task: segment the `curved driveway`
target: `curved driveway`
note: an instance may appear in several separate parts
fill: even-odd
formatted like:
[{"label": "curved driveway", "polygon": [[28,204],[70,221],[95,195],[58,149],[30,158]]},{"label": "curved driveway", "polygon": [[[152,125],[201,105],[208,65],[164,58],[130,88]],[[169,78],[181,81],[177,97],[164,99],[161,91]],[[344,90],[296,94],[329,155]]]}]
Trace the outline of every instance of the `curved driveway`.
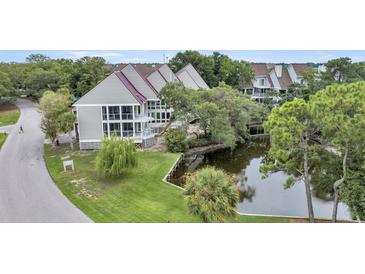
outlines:
[{"label": "curved driveway", "polygon": [[[12,129],[5,143],[0,151],[0,222],[90,222],[92,221],[68,200],[57,187],[51,179],[44,162],[43,157],[44,134],[41,132],[40,125],[41,116],[37,111],[35,104],[27,100],[19,99],[17,104],[21,111],[21,116],[16,126]],[[18,133],[19,125],[23,126],[25,133],[23,134]]]}]

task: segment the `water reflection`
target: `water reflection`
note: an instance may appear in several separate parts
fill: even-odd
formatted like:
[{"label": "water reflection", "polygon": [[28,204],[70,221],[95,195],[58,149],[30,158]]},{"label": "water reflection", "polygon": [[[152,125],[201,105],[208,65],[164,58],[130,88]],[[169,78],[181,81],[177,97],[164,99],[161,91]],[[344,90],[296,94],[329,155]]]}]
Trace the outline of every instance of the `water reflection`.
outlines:
[{"label": "water reflection", "polygon": [[[266,155],[269,148],[269,142],[257,141],[237,146],[235,150],[221,150],[186,159],[186,164],[179,167],[172,181],[177,184],[184,185],[183,178],[184,174],[206,166],[213,166],[223,169],[228,173],[236,176],[237,183],[236,184],[240,194],[240,202],[237,208],[238,211],[244,213],[273,215],[296,216],[307,217],[308,213],[306,203],[305,188],[303,183],[298,183],[288,189],[284,189],[284,184],[288,176],[283,172],[276,172],[263,179],[259,169],[262,162],[265,161]],[[333,201],[321,199],[317,197],[313,197],[313,205],[316,218],[331,218]],[[351,219],[351,215],[346,205],[340,203],[338,210],[338,219],[346,220]]]}]

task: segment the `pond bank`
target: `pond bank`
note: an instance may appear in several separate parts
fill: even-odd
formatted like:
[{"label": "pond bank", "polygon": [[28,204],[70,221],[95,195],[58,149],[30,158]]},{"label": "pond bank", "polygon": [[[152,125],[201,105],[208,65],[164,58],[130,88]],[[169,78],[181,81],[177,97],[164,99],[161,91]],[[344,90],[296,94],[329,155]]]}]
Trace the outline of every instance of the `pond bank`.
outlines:
[{"label": "pond bank", "polygon": [[221,149],[225,148],[226,146],[223,144],[211,144],[205,146],[195,147],[190,149],[183,154],[186,156],[199,155],[215,151]]},{"label": "pond bank", "polygon": [[[238,144],[234,150],[226,149],[217,150],[198,155],[185,156],[185,161],[176,170],[171,178],[171,182],[183,188],[185,174],[190,173],[207,166],[212,166],[223,170],[229,174],[237,177],[237,187],[240,193],[240,202],[237,207],[237,211],[244,215],[249,214],[265,216],[284,216],[292,218],[302,218],[308,216],[306,201],[305,189],[304,184],[298,183],[286,190],[283,185],[289,176],[284,172],[271,173],[268,177],[262,177],[260,170],[261,164],[265,161],[270,145],[269,140],[263,141],[259,140],[251,141],[242,144]],[[313,203],[315,216],[320,222],[324,222],[332,216],[333,201],[324,200],[316,196],[313,192]],[[340,203],[338,211],[338,220],[348,221],[352,220],[351,213],[348,207],[344,203]]]}]

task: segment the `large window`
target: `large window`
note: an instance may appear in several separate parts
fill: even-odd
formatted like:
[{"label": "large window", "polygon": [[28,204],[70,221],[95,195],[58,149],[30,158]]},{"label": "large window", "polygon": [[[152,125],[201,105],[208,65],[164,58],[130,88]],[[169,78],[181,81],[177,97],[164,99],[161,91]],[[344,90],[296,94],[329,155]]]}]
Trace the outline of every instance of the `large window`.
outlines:
[{"label": "large window", "polygon": [[141,124],[142,123],[139,122],[135,123],[135,131],[136,135],[140,135],[142,130]]},{"label": "large window", "polygon": [[148,101],[148,109],[155,109],[155,101]]},{"label": "large window", "polygon": [[260,86],[265,86],[265,79],[260,79]]},{"label": "large window", "polygon": [[102,108],[102,118],[103,120],[107,120],[107,108],[108,107],[104,106]]},{"label": "large window", "polygon": [[110,106],[109,108],[108,106],[109,116],[109,120],[120,120],[120,110],[119,106]]},{"label": "large window", "polygon": [[139,106],[134,106],[134,111],[135,115],[141,115],[141,107]]},{"label": "large window", "polygon": [[103,123],[103,129],[104,137],[108,137],[109,136],[108,133],[108,124],[107,123]]},{"label": "large window", "polygon": [[121,130],[120,123],[109,123],[110,132],[110,136],[112,136],[114,134],[117,136],[121,136]]},{"label": "large window", "polygon": [[131,106],[122,106],[122,120],[133,120],[133,107]]},{"label": "large window", "polygon": [[132,137],[133,135],[133,123],[123,123],[122,126],[123,127],[122,130],[123,137]]}]

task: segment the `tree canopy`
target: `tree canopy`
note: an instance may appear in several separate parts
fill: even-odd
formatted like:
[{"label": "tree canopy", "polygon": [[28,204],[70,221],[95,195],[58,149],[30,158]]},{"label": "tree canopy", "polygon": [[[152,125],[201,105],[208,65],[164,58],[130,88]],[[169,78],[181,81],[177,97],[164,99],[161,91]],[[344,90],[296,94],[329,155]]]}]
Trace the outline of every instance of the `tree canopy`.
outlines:
[{"label": "tree canopy", "polygon": [[26,58],[27,63],[0,63],[0,89],[1,87],[2,78],[6,78],[8,83],[10,80],[10,87],[6,87],[7,93],[16,96],[21,92],[34,97],[40,98],[45,91],[49,90],[56,91],[60,88],[64,87],[68,88],[73,96],[79,97],[93,88],[98,83],[105,78],[107,72],[105,68],[105,60],[100,57],[83,57],[77,60],[65,59],[53,59],[41,54],[32,54]]},{"label": "tree canopy", "polygon": [[75,119],[74,115],[70,110],[71,101],[71,97],[68,91],[63,90],[63,91],[54,92],[52,91],[46,91],[42,97],[39,104],[39,110],[43,113],[41,124],[42,131],[51,139],[53,146],[59,134],[69,132],[73,127]]},{"label": "tree canopy", "polygon": [[185,88],[181,83],[170,83],[161,90],[160,95],[165,101],[170,106],[174,109],[174,116],[183,121],[187,124],[192,121],[196,120],[200,129],[204,132],[204,136],[210,139],[214,142],[223,143],[232,148],[234,147],[237,141],[244,141],[248,136],[248,126],[251,121],[259,118],[262,111],[260,106],[237,90],[229,86],[222,83],[217,87],[207,90],[193,90]]},{"label": "tree canopy", "polygon": [[340,199],[340,190],[348,180],[347,176],[349,167],[349,158],[353,157],[351,152],[362,149],[365,145],[365,82],[358,82],[350,84],[338,84],[329,86],[324,90],[319,92],[311,98],[312,112],[321,131],[322,144],[331,146],[342,159],[342,164],[340,168],[342,171],[340,176],[333,181],[333,185],[335,196],[335,203],[333,213],[333,221],[336,221],[338,203]]},{"label": "tree canopy", "polygon": [[218,86],[220,82],[224,82],[229,85],[235,88],[242,89],[248,85],[254,77],[254,70],[248,62],[233,60],[228,56],[215,51],[213,54],[208,56],[201,54],[197,51],[188,50],[183,52],[178,53],[170,60],[169,65],[174,72],[176,72],[188,64],[191,63],[210,87],[214,87]]}]

